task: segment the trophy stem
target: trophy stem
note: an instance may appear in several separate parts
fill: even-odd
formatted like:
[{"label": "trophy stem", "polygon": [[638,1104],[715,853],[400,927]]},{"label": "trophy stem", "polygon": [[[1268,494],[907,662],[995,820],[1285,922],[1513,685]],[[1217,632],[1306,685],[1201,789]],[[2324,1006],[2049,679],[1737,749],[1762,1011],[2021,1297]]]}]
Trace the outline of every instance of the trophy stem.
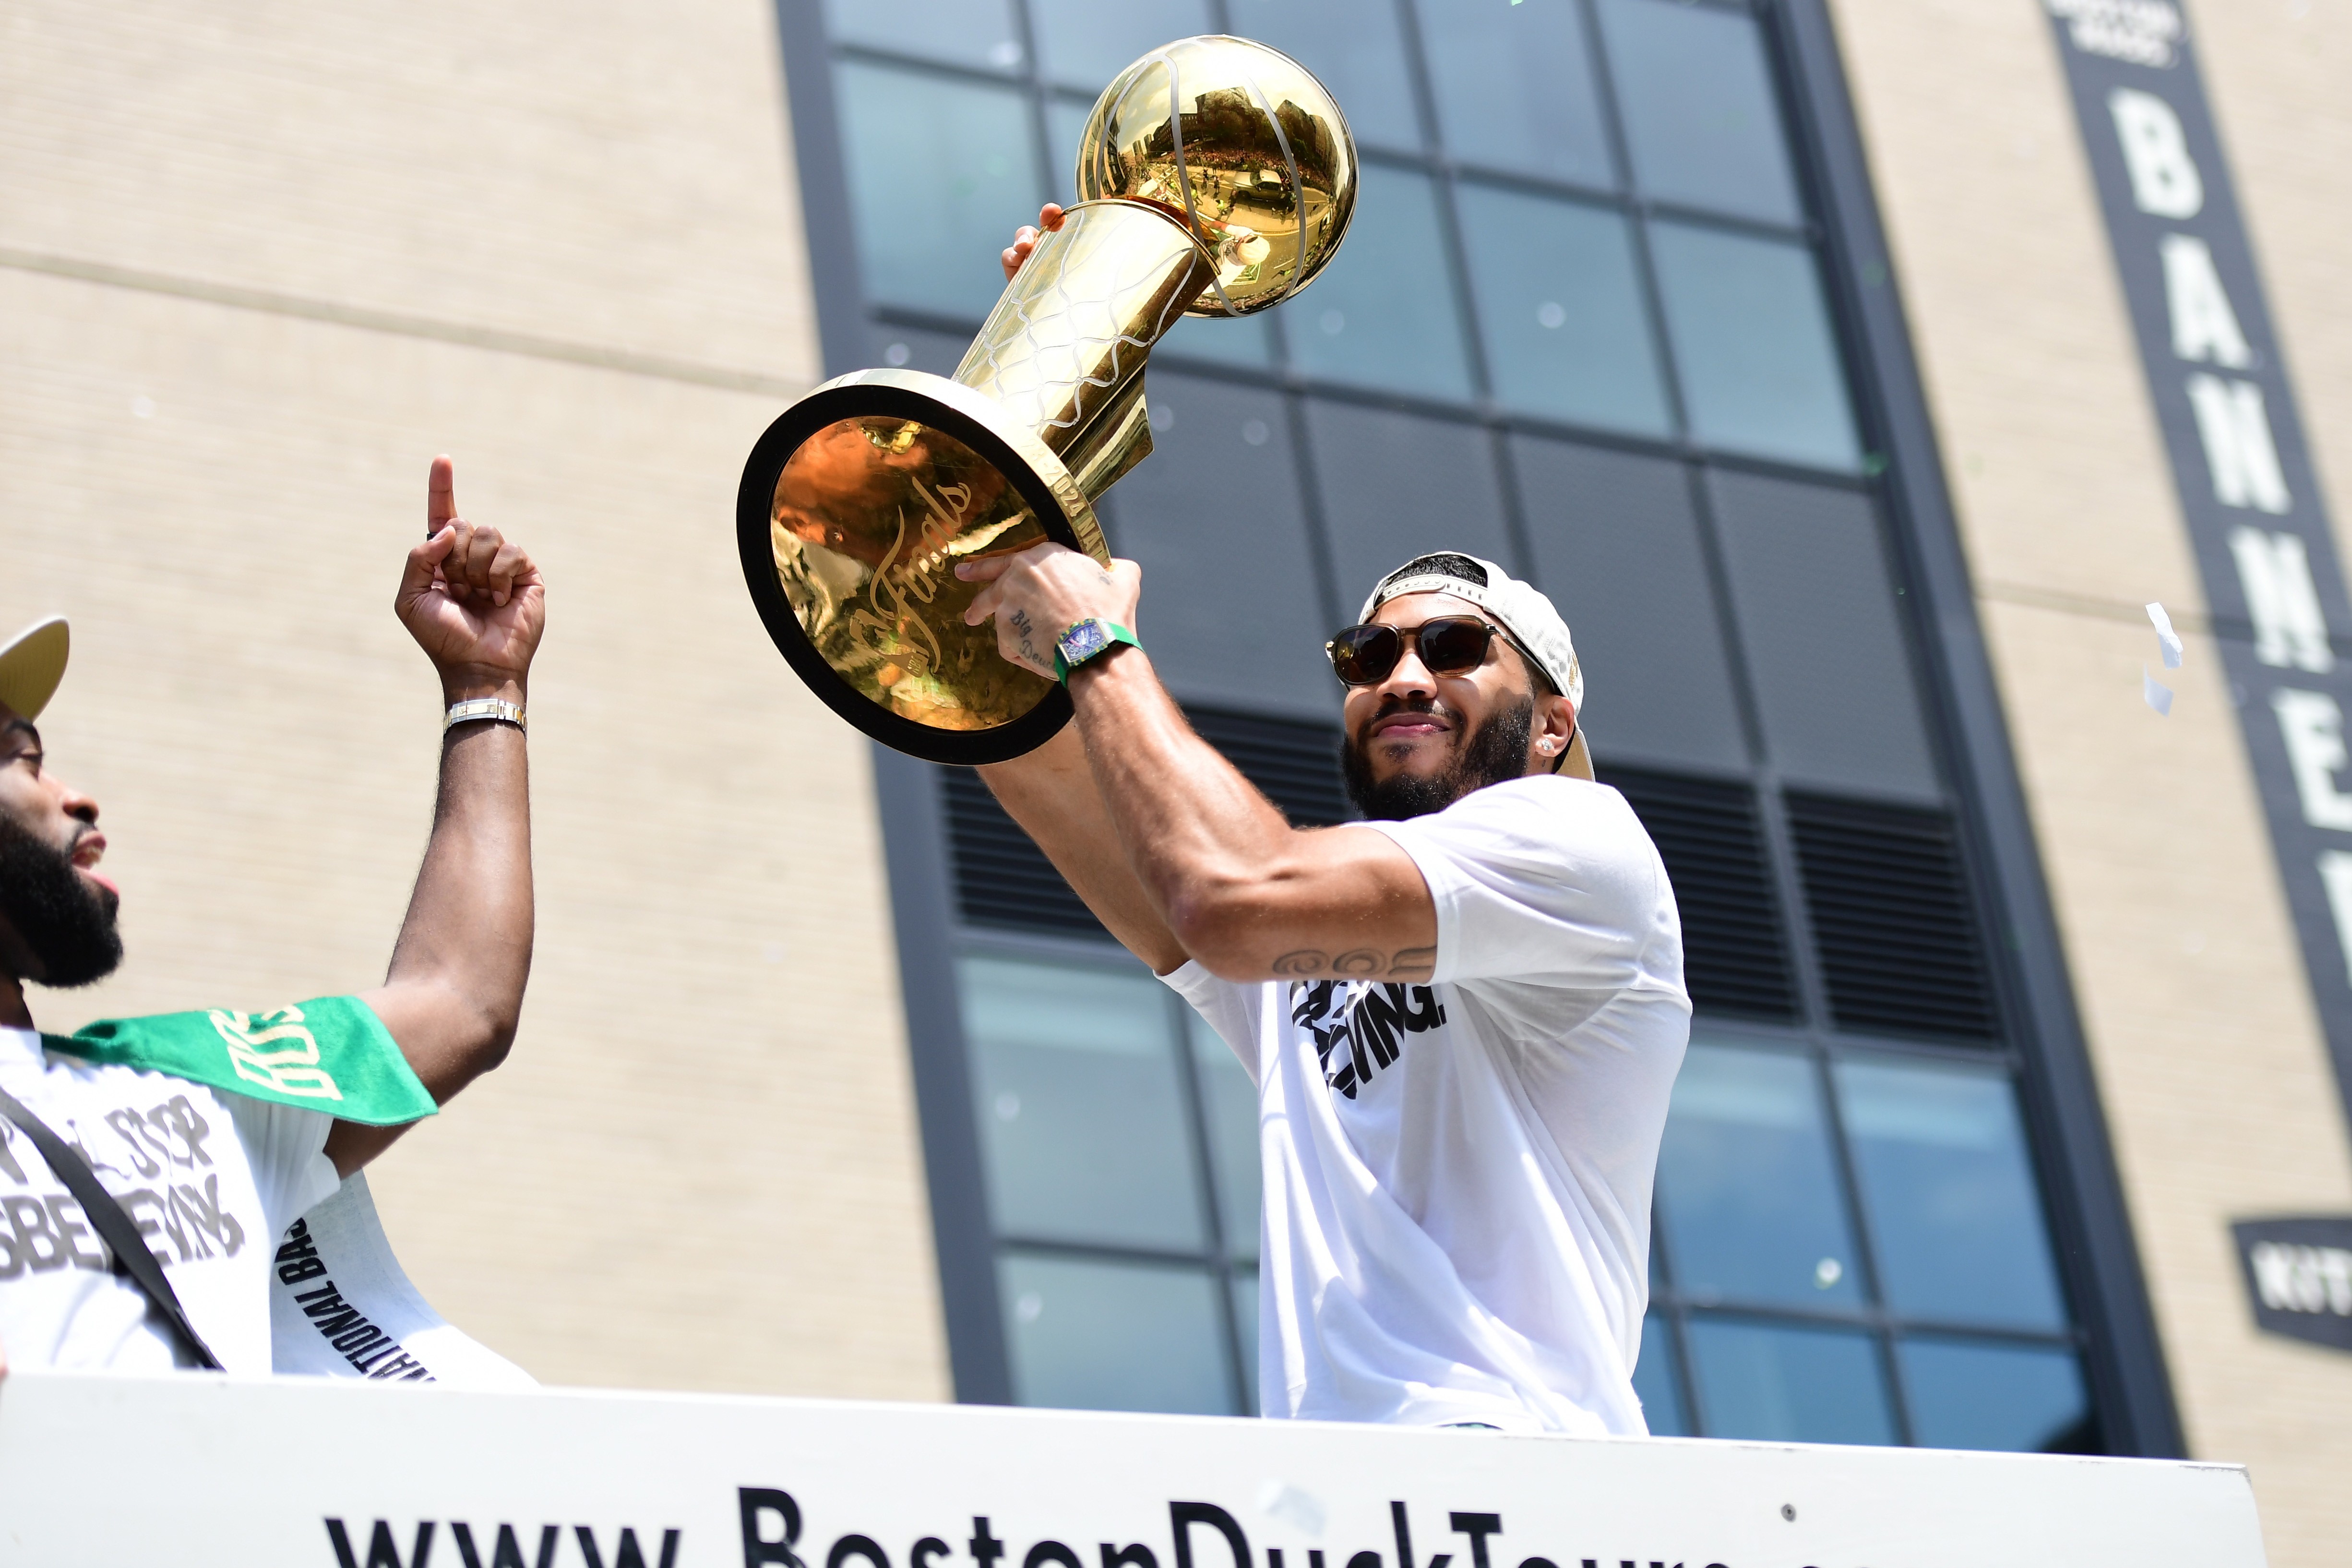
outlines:
[{"label": "trophy stem", "polygon": [[1155,206],[1127,199],[1107,198],[1073,206],[1060,229],[1042,236],[1025,265],[1007,287],[952,378],[992,399],[1060,457],[1088,500],[1098,496],[1151,450],[1142,373],[1149,351],[1214,277],[1214,259],[1180,221]]}]

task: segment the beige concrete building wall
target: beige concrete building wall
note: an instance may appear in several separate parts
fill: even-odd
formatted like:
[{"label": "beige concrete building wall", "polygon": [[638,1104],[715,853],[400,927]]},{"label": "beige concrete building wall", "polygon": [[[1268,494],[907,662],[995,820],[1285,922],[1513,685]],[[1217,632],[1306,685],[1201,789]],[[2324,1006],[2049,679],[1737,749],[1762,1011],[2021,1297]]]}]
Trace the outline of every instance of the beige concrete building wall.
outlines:
[{"label": "beige concrete building wall", "polygon": [[[2352,1358],[2255,1332],[2227,1226],[2235,1217],[2352,1208],[2352,1152],[2219,658],[2050,26],[2035,0],[1832,0],[1836,21],[1991,649],[2188,1436],[2197,1456],[2250,1464],[2274,1564],[2336,1563],[2352,1522]],[[2352,23],[2342,6],[2192,5],[2214,100],[2325,476],[2352,473],[2352,303],[2341,284],[2352,253],[2340,216],[2352,200],[2352,101],[2342,90]],[[2140,668],[2157,656],[2142,604],[2164,601],[2189,641],[2168,721],[2143,705]]]},{"label": "beige concrete building wall", "polygon": [[434,679],[389,612],[402,554],[420,533],[426,463],[453,452],[462,509],[529,544],[551,580],[550,629],[531,697],[541,925],[536,973],[514,1058],[378,1164],[373,1184],[410,1272],[452,1319],[550,1382],[937,1399],[950,1389],[866,751],[793,681],[745,601],[733,543],[733,488],[751,440],[818,367],[772,13],[764,0],[309,5],[251,0],[215,5],[0,4],[0,626],[60,610],[73,617],[77,658],[46,726],[56,767],[102,799],[131,958],[121,976],[91,992],[36,996],[42,1024],[205,1005],[268,1005],[380,978],[427,826],[439,720]]}]

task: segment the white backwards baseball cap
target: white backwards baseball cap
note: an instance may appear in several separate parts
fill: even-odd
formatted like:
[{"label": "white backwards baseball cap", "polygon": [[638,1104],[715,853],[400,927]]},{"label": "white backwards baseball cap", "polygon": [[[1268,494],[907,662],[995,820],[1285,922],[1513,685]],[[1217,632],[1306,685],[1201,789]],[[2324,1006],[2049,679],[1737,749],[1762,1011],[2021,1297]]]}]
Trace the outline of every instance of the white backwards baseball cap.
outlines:
[{"label": "white backwards baseball cap", "polygon": [[57,690],[67,668],[70,637],[66,619],[54,616],[30,626],[0,648],[0,702],[28,721],[37,719]]},{"label": "white backwards baseball cap", "polygon": [[1570,629],[1547,595],[1490,562],[1461,552],[1444,552],[1418,556],[1381,578],[1363,605],[1358,621],[1369,622],[1383,602],[1408,594],[1445,593],[1483,608],[1502,627],[1527,659],[1540,669],[1555,689],[1569,700],[1577,715],[1574,737],[1557,772],[1590,781],[1594,777],[1583,720],[1584,683]]}]

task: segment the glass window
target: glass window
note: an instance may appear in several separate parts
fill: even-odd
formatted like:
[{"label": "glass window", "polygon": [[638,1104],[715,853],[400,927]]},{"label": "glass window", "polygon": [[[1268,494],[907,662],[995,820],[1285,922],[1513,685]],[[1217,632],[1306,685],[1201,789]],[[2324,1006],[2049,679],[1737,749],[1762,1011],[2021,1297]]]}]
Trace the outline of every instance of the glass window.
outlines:
[{"label": "glass window", "polygon": [[1228,18],[1234,34],[1268,43],[1312,70],[1339,105],[1359,143],[1418,151],[1423,142],[1395,6],[1380,0],[1228,0]]},{"label": "glass window", "polygon": [[[1210,1155],[1218,1195],[1220,1222],[1229,1257],[1255,1263],[1259,1256],[1262,1170],[1258,1140],[1258,1095],[1244,1067],[1223,1039],[1187,1007],[1186,1015],[1201,1089]],[[1255,1316],[1243,1320],[1244,1328],[1254,1332]]]},{"label": "glass window", "polygon": [[1657,1206],[1676,1285],[1686,1297],[1700,1300],[1740,1300],[1809,1306],[1856,1304],[1862,1300],[1861,1280],[1813,1065],[1799,1055],[1693,1044],[1675,1087],[1659,1165]]},{"label": "glass window", "polygon": [[1012,1254],[999,1265],[1015,1395],[1023,1405],[1065,1408],[1211,1414],[1235,1414],[1215,1280],[1207,1270]]},{"label": "glass window", "polygon": [[1886,1445],[1895,1442],[1895,1428],[1874,1342],[1860,1331],[1777,1325],[1704,1316],[1692,1320],[1688,1331],[1695,1365],[1692,1373],[1706,1434],[1711,1436],[1822,1443]]},{"label": "glass window", "polygon": [[[1155,452],[1108,493],[1110,530],[1117,550],[1139,562],[1144,574],[1154,665],[1179,698],[1229,708],[1244,691],[1277,712],[1326,721],[1336,711],[1340,690],[1321,651],[1323,607],[1306,529],[1287,409],[1277,393],[1164,371],[1156,359],[1146,374]],[[1247,333],[1252,323],[1210,322],[1208,326]],[[1236,560],[1251,563],[1247,573],[1232,570]]]},{"label": "glass window", "polygon": [[1467,399],[1471,382],[1460,336],[1460,319],[1435,193],[1428,176],[1378,165],[1362,166],[1358,203],[1337,258],[1283,310],[1295,363],[1306,374],[1435,398]]},{"label": "glass window", "polygon": [[[1488,433],[1475,425],[1432,420],[1400,412],[1309,399],[1307,426],[1335,568],[1339,614],[1351,618],[1375,581],[1421,552],[1452,548],[1507,564],[1512,558]],[[1337,713],[1340,690],[1326,667],[1328,713]],[[1318,650],[1333,627],[1308,633]]]},{"label": "glass window", "polygon": [[922,57],[977,68],[1013,72],[1023,65],[1024,55],[1010,0],[825,0],[825,16],[832,37],[842,42]]},{"label": "glass window", "polygon": [[2087,1453],[2100,1450],[2077,1358],[2064,1351],[1913,1338],[1898,1345],[1897,1356],[1907,1394],[1916,1441],[1923,1447],[2033,1452]]},{"label": "glass window", "polygon": [[853,61],[841,64],[836,74],[844,149],[857,240],[868,296],[878,302],[968,316],[977,322],[993,304],[1004,283],[996,259],[1018,225],[1034,221],[1041,200],[1030,112],[1024,96],[1013,90],[908,73]]},{"label": "glass window", "polygon": [[1572,626],[1580,657],[1595,676],[1588,704],[1594,713],[1593,742],[1606,760],[1741,769],[1749,760],[1716,594],[1710,579],[1688,472],[1681,464],[1568,442],[1517,436],[1510,447],[1538,581]]},{"label": "glass window", "polygon": [[1859,465],[1861,451],[1813,257],[1802,247],[1678,224],[1657,223],[1650,229],[1666,319],[1692,433],[1703,445],[1849,471]]},{"label": "glass window", "polygon": [[992,1209],[999,1232],[1024,1238],[1198,1248],[1205,1243],[1198,1180],[1183,1112],[1167,993],[1150,974],[1059,966],[987,957],[967,957],[958,963]]},{"label": "glass window", "polygon": [[1928,800],[1938,799],[1937,774],[1877,516],[1868,497],[1851,490],[1717,469],[1710,477],[1722,556],[1766,742],[1784,779]]},{"label": "glass window", "polygon": [[1600,16],[1637,184],[1646,196],[1794,224],[1801,214],[1762,38],[1755,19],[1717,7],[1657,0],[1601,0]]},{"label": "glass window", "polygon": [[2062,1330],[2065,1318],[2011,1086],[2005,1072],[1965,1067],[1848,1060],[1833,1069],[1889,1307],[1907,1317],[1992,1322],[2031,1328]]},{"label": "glass window", "polygon": [[[1052,175],[1051,184],[1055,200],[1066,207],[1076,201],[1075,180],[1076,155],[1089,111],[1089,105],[1056,98],[1046,100],[1045,112],[1047,133],[1046,163]],[[1034,212],[1022,221],[1034,223]]]},{"label": "glass window", "polygon": [[1176,323],[1153,349],[1153,363],[1171,355],[1254,368],[1270,368],[1274,361],[1267,323],[1264,318],[1237,320],[1185,316]]},{"label": "glass window", "polygon": [[1615,178],[1577,0],[1529,0],[1510,5],[1453,5],[1422,7],[1422,27],[1445,147],[1458,160],[1595,186],[1614,187]]},{"label": "glass window", "polygon": [[1644,1317],[1639,1355],[1633,1380],[1651,1435],[1660,1436],[1691,1436],[1679,1372],[1672,1352],[1670,1332],[1664,1321],[1654,1313]]},{"label": "glass window", "polygon": [[1028,0],[1042,73],[1056,84],[1097,93],[1122,69],[1149,51],[1181,38],[1218,31],[1204,0]]},{"label": "glass window", "polygon": [[1614,212],[1465,184],[1456,195],[1495,397],[1497,401],[1527,411],[1610,429],[1665,437],[1673,432],[1626,220]]}]

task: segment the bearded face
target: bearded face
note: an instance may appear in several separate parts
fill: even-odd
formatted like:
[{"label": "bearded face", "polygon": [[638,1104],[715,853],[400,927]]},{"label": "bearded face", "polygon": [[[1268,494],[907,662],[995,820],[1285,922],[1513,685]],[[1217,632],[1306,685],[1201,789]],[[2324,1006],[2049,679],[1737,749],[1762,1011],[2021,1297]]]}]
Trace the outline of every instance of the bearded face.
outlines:
[{"label": "bearded face", "polygon": [[[1428,773],[1402,770],[1377,781],[1361,733],[1343,742],[1341,764],[1350,800],[1368,819],[1402,820],[1442,810],[1476,789],[1523,775],[1534,727],[1534,698],[1529,694],[1496,705],[1486,721],[1465,732],[1458,726],[1453,730],[1451,757],[1444,765]],[[1394,711],[1444,712],[1444,706],[1434,698],[1418,694],[1385,704],[1374,720]]]},{"label": "bearded face", "polygon": [[65,988],[89,984],[111,973],[121,962],[123,948],[116,925],[117,895],[79,873],[68,850],[45,842],[5,811],[0,811],[0,912],[14,928],[38,970],[23,976],[48,986]]}]

